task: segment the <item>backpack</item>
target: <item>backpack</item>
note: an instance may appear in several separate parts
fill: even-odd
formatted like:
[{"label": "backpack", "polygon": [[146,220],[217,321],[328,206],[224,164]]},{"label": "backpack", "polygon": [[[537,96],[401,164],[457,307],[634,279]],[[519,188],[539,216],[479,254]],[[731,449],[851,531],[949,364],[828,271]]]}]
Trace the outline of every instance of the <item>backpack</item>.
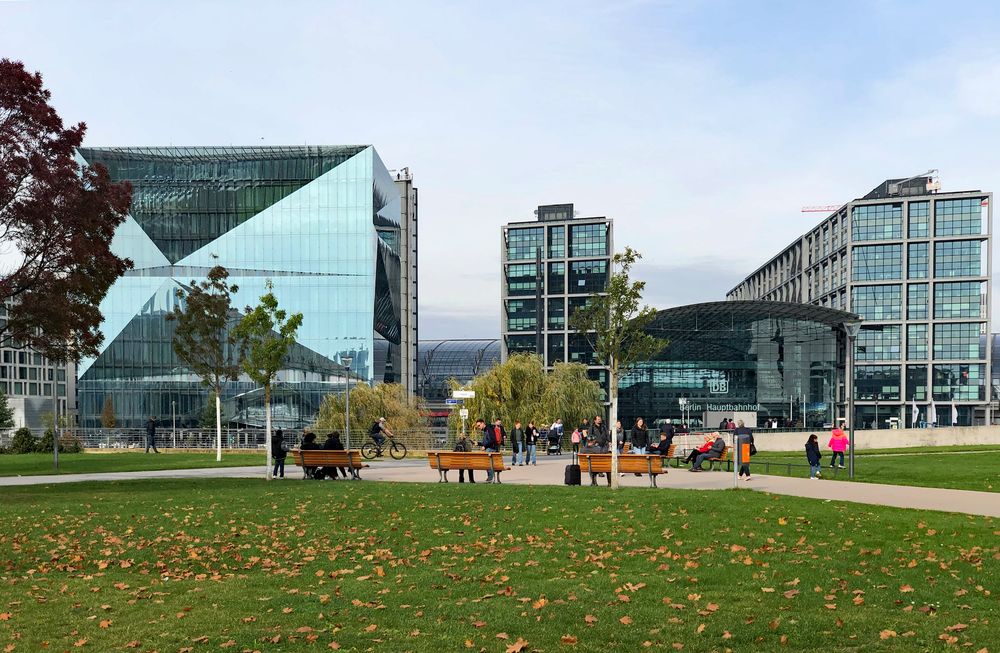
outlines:
[{"label": "backpack", "polygon": [[380,424],[379,422],[375,422],[371,428],[369,434],[370,436],[374,436],[378,434],[379,433],[381,429]]}]

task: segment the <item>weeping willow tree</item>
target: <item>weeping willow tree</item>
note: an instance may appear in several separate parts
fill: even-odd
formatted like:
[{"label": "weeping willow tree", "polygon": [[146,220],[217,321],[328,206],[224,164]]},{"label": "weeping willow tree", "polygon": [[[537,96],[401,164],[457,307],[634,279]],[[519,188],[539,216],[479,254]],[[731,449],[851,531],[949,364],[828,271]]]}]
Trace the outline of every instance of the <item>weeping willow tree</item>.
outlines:
[{"label": "weeping willow tree", "polygon": [[[470,422],[480,418],[491,422],[499,417],[508,430],[517,420],[525,424],[532,420],[538,428],[549,425],[557,418],[562,418],[567,425],[577,424],[585,417],[591,418],[602,412],[600,385],[587,377],[587,367],[576,363],[559,363],[547,374],[539,357],[532,354],[513,354],[505,362],[490,369],[463,386],[452,380],[452,389],[474,390],[476,398],[464,400],[464,407],[468,409]],[[453,411],[449,421],[450,428],[454,431],[462,427],[457,411]]]},{"label": "weeping willow tree", "polygon": [[[390,431],[399,434],[411,429],[426,426],[425,407],[417,398],[409,397],[404,387],[399,384],[382,383],[372,387],[365,383],[359,383],[351,387],[350,406],[351,434],[365,434],[375,421],[380,417],[386,417]],[[324,396],[314,428],[322,432],[333,430],[344,432],[345,420],[345,398],[343,393],[334,393]]]}]

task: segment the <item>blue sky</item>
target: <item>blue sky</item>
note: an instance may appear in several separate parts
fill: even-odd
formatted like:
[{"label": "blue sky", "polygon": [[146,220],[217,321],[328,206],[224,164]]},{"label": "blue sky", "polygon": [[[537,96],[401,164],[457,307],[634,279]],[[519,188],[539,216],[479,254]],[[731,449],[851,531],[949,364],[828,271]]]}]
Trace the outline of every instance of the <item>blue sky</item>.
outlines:
[{"label": "blue sky", "polygon": [[437,2],[56,2],[0,0],[0,52],[42,72],[64,120],[88,122],[88,145],[177,145],[373,143],[389,167],[410,166],[420,187],[420,337],[495,337],[499,332],[499,227],[510,219],[530,219],[537,204],[574,202],[582,215],[609,215],[616,221],[616,244],[635,246],[646,255],[638,274],[648,282],[647,302],[658,307],[716,299],[822,217],[798,212],[801,205],[838,204],[863,194],[883,180],[939,168],[944,190],[997,189],[1000,169],[996,153],[1000,123],[1000,8],[993,3],[855,2]]}]

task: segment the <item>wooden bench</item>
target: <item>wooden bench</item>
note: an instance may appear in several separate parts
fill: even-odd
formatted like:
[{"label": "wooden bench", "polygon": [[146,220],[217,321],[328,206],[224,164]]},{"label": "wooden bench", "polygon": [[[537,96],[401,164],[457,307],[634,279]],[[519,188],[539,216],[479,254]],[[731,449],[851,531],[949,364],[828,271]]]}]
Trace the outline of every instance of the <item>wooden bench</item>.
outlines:
[{"label": "wooden bench", "polygon": [[356,450],[347,451],[341,450],[309,449],[307,450],[291,449],[295,464],[303,468],[304,478],[311,478],[306,472],[306,468],[331,467],[349,469],[353,479],[360,480],[359,470],[370,466],[363,463],[360,451]]},{"label": "wooden bench", "polygon": [[447,472],[451,470],[476,470],[493,471],[495,482],[500,483],[500,473],[511,468],[504,466],[503,454],[498,452],[458,452],[443,450],[431,450],[427,452],[430,467],[439,471],[439,482],[448,482]]},{"label": "wooden bench", "polygon": [[709,458],[703,461],[709,463],[709,469],[706,471],[713,471],[715,463],[718,462],[720,471],[722,468],[722,463],[731,461],[732,457],[732,452],[731,447],[727,445],[719,457]]},{"label": "wooden bench", "polygon": [[[650,487],[656,487],[656,475],[667,473],[667,467],[664,463],[664,457],[657,454],[629,454],[618,456],[618,473],[648,474],[650,479]],[[581,473],[604,473],[611,474],[611,453],[579,453]],[[592,478],[592,485],[596,485],[596,480]]]}]

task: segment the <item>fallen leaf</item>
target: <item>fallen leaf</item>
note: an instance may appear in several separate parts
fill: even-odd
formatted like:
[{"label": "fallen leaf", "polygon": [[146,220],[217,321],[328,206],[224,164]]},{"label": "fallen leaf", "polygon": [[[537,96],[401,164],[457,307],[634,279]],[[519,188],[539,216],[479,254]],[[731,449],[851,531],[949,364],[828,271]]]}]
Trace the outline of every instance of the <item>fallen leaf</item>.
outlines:
[{"label": "fallen leaf", "polygon": [[233,640],[229,640],[219,645],[220,648],[228,648],[232,647],[236,645],[236,642]]},{"label": "fallen leaf", "polygon": [[914,588],[907,584],[903,584],[899,589],[900,592],[905,593],[913,592]]},{"label": "fallen leaf", "polygon": [[828,604],[824,604],[824,607],[830,610],[836,610],[838,606],[834,603],[826,603]]},{"label": "fallen leaf", "polygon": [[587,614],[584,619],[587,624],[592,624],[596,622],[597,621],[597,617],[593,615]]},{"label": "fallen leaf", "polygon": [[618,620],[623,624],[628,625],[634,622],[633,621],[628,615],[622,617]]},{"label": "fallen leaf", "polygon": [[11,619],[12,615],[12,613],[8,612],[2,612],[4,613],[0,613],[0,621],[6,621]]},{"label": "fallen leaf", "polygon": [[897,636],[897,633],[895,631],[886,629],[881,631],[879,635],[881,640],[886,640]]},{"label": "fallen leaf", "polygon": [[529,642],[519,637],[514,643],[510,645],[506,648],[505,653],[523,653]]},{"label": "fallen leaf", "polygon": [[791,599],[798,595],[800,591],[796,589],[792,589],[794,590],[789,590],[783,593],[783,594],[786,598]]},{"label": "fallen leaf", "polygon": [[141,642],[137,640],[134,640],[129,642],[124,646],[127,648],[138,648],[141,646]]},{"label": "fallen leaf", "polygon": [[328,648],[335,650],[340,650],[341,646],[337,641],[332,641],[328,644]]},{"label": "fallen leaf", "polygon": [[566,634],[561,637],[561,642],[565,644],[573,645],[577,644],[578,640],[577,637],[567,634]]},{"label": "fallen leaf", "polygon": [[75,641],[73,645],[75,646],[73,647],[82,647],[86,645],[89,639],[83,638],[80,639]]},{"label": "fallen leaf", "polygon": [[535,601],[532,605],[534,609],[538,610],[548,604],[548,600],[543,597]]},{"label": "fallen leaf", "polygon": [[364,629],[365,632],[374,632],[379,627],[375,624],[371,624],[367,626]]},{"label": "fallen leaf", "polygon": [[487,622],[479,621],[475,621],[471,624],[476,628],[481,628],[485,626]]},{"label": "fallen leaf", "polygon": [[703,622],[696,628],[696,632],[700,634],[701,633],[705,630],[706,626]]},{"label": "fallen leaf", "polygon": [[112,624],[112,620],[101,620],[99,623],[99,627],[102,629],[106,629]]},{"label": "fallen leaf", "polygon": [[496,634],[496,638],[501,639],[505,639],[503,640],[509,639],[509,635],[505,632],[501,632]]}]

